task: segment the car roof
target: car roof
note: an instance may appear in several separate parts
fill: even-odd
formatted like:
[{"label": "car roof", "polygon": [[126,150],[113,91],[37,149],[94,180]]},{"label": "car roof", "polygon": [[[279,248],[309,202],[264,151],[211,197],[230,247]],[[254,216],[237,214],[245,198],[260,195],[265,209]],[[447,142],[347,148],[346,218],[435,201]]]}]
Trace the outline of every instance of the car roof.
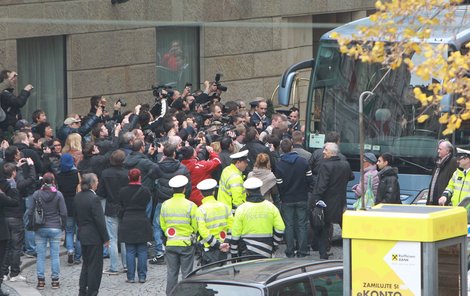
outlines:
[{"label": "car roof", "polygon": [[309,272],[309,273],[325,269],[342,267],[342,261],[334,260],[315,261],[311,259],[277,258],[267,258],[265,259],[252,260],[233,264],[231,264],[200,271],[192,274],[184,281],[225,282],[232,282],[251,284],[267,284],[277,279]]}]

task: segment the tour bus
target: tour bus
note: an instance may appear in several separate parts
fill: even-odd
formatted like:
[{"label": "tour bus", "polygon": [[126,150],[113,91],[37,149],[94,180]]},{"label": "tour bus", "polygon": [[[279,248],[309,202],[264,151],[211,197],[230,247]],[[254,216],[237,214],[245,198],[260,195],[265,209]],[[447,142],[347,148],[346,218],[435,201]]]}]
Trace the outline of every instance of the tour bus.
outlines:
[{"label": "tour bus", "polygon": [[[453,134],[446,136],[441,135],[446,126],[439,124],[438,119],[441,112],[450,110],[457,111],[451,95],[445,95],[440,105],[427,110],[427,114],[431,117],[423,123],[418,123],[416,119],[423,111],[421,104],[414,97],[413,89],[418,86],[425,92],[430,82],[440,81],[435,78],[425,81],[408,71],[406,65],[402,64],[398,69],[389,72],[370,97],[365,100],[363,105],[364,123],[364,150],[372,152],[377,156],[385,152],[391,152],[395,158],[394,166],[398,168],[402,204],[425,203],[432,170],[437,153],[438,140],[448,138],[455,146],[466,148],[470,143],[470,122],[463,122],[462,127]],[[325,135],[332,130],[341,134],[340,152],[347,157],[355,176],[355,180],[348,183],[348,209],[355,201],[354,193],[350,189],[352,185],[359,182],[360,161],[359,112],[359,97],[365,91],[371,91],[388,71],[380,64],[364,63],[341,53],[335,39],[331,37],[335,31],[344,37],[350,37],[357,32],[360,26],[373,26],[374,24],[368,17],[341,26],[321,36],[317,57],[291,66],[282,76],[280,80],[278,94],[279,104],[286,106],[291,103],[291,94],[299,71],[311,69],[308,91],[306,110],[300,110],[306,114],[305,140],[307,148],[311,150],[322,148]],[[431,44],[448,44],[449,51],[466,50],[465,46],[470,40],[470,22],[464,6],[458,9],[453,23],[445,27],[437,26],[433,28],[431,36],[427,41]],[[415,53],[411,60],[418,65],[425,57]]]}]

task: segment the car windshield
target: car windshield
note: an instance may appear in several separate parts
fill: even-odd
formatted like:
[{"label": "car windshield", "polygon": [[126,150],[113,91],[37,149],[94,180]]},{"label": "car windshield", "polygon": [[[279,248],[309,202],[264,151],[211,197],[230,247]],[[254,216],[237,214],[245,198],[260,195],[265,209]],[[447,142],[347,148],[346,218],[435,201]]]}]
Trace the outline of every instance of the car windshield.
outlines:
[{"label": "car windshield", "polygon": [[254,287],[228,285],[224,284],[218,284],[206,283],[193,282],[189,283],[181,283],[177,286],[173,292],[172,296],[211,296],[215,295],[234,296],[242,295],[245,296],[259,296],[263,295],[262,290]]}]

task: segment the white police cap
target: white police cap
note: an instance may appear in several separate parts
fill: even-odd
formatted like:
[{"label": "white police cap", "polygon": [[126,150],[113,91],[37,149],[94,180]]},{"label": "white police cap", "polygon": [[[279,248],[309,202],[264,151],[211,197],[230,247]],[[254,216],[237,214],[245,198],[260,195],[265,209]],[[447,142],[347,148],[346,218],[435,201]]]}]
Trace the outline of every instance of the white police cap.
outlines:
[{"label": "white police cap", "polygon": [[197,184],[197,189],[202,190],[210,190],[216,187],[217,185],[217,181],[214,179],[205,179]]},{"label": "white police cap", "polygon": [[459,148],[457,148],[457,156],[459,156],[470,157],[470,151],[468,150],[463,149]]},{"label": "white police cap", "polygon": [[247,158],[248,152],[248,150],[246,150],[236,153],[230,155],[230,157],[233,161],[234,160],[240,159]]},{"label": "white police cap", "polygon": [[251,177],[246,180],[243,185],[245,189],[252,190],[260,188],[263,184],[263,183],[260,179],[255,177]]},{"label": "white police cap", "polygon": [[169,180],[169,186],[173,188],[177,188],[184,187],[189,181],[187,177],[183,175],[179,175],[175,176]]}]

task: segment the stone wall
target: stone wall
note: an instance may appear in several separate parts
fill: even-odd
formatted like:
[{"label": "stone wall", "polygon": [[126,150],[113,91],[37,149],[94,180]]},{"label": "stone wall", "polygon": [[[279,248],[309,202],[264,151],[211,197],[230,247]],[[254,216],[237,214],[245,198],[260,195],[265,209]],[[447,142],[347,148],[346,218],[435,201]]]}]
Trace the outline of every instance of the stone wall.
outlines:
[{"label": "stone wall", "polygon": [[[43,36],[66,35],[67,81],[68,112],[86,113],[88,109],[88,99],[91,95],[100,94],[115,96],[126,96],[131,106],[138,102],[152,102],[151,86],[156,80],[155,62],[156,56],[156,39],[155,26],[175,24],[196,25],[201,26],[201,68],[200,73],[201,81],[213,79],[215,72],[223,73],[223,83],[229,87],[228,92],[222,97],[226,100],[239,99],[249,101],[258,96],[270,98],[283,71],[291,64],[313,56],[316,35],[310,25],[317,15],[342,13],[354,18],[361,15],[349,14],[350,11],[362,11],[372,8],[374,1],[362,0],[343,1],[337,0],[292,0],[288,1],[274,0],[130,0],[126,3],[112,5],[110,0],[1,0],[0,5],[0,68],[16,69],[16,39]],[[299,97],[305,98],[305,88]]]}]

